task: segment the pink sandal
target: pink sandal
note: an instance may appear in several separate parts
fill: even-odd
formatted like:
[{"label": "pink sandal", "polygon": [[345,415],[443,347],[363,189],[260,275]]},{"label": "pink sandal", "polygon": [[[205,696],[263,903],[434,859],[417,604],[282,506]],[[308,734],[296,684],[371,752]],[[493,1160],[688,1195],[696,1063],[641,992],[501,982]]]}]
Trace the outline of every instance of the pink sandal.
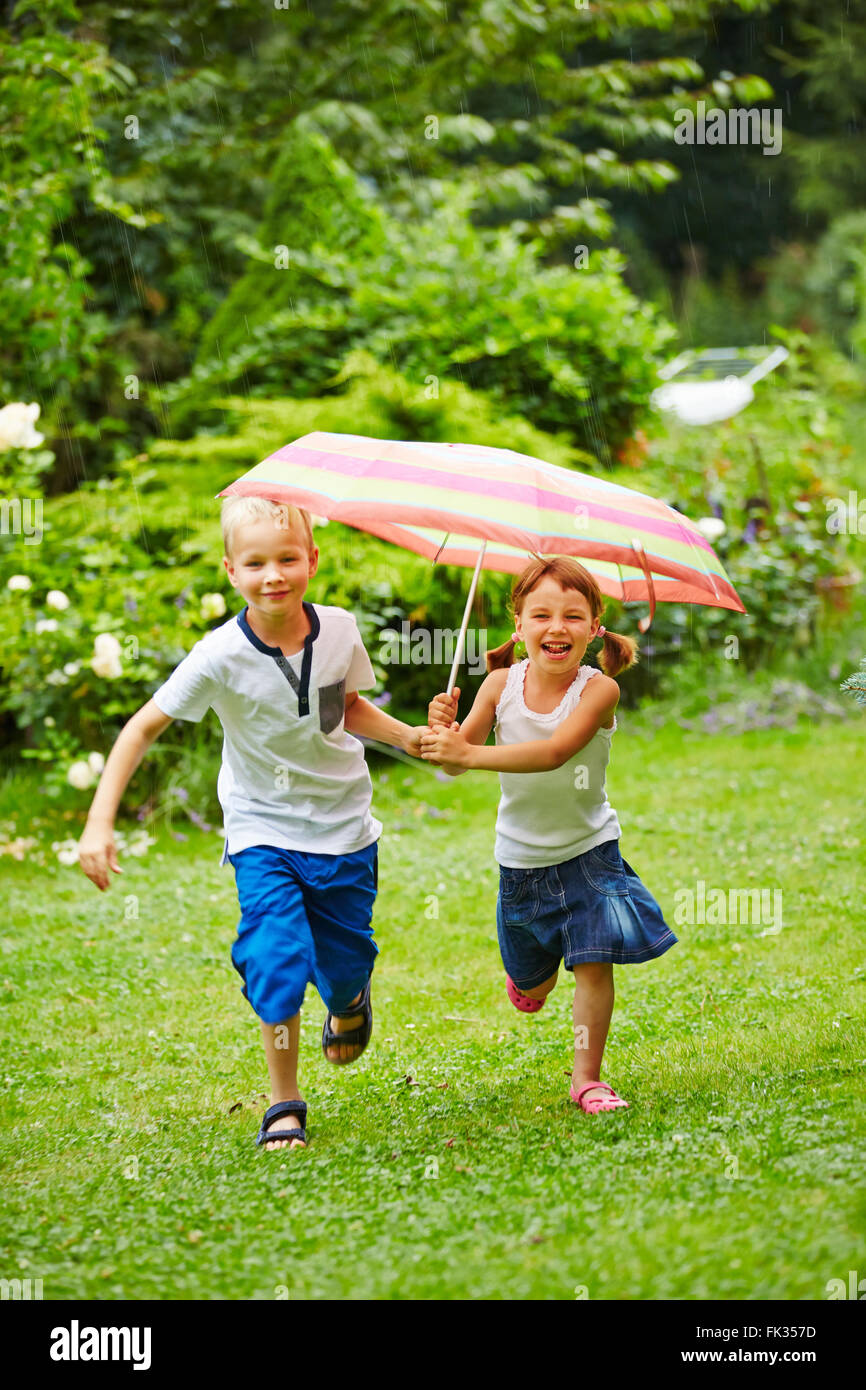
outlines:
[{"label": "pink sandal", "polygon": [[506,990],[510,1001],[518,1010],[529,1013],[534,1013],[541,1009],[545,1001],[532,999],[518,990],[510,976],[506,975]]},{"label": "pink sandal", "polygon": [[[576,1092],[573,1084],[570,1088],[570,1097],[586,1114],[596,1114],[600,1111],[607,1111],[622,1107],[629,1108],[629,1103],[618,1096],[612,1087],[599,1081],[589,1081],[580,1086]],[[601,1088],[610,1092],[609,1097],[594,1097],[585,1101],[582,1098],[587,1091],[595,1088]]]}]

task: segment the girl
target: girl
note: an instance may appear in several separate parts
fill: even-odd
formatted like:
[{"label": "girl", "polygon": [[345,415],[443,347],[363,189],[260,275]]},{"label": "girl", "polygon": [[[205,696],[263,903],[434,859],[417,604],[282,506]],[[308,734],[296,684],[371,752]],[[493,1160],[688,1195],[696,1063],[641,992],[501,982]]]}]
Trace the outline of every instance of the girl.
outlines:
[{"label": "girl", "polygon": [[[537,1012],[556,983],[560,960],[574,973],[574,1060],[570,1096],[586,1114],[629,1107],[599,1076],[614,1002],[613,964],[640,963],[662,954],[677,942],[653,897],[619,852],[619,821],[606,796],[604,781],[620,692],[613,677],[636,661],[636,642],[599,626],[604,600],[592,575],[573,558],[538,558],[515,579],[511,601],[515,630],[511,640],[487,655],[488,674],[462,727],[455,720],[459,693],[438,695],[429,705],[429,730],[422,735],[422,756],[455,776],[468,769],[498,770],[502,793],[497,814],[495,852],[500,868],[497,926],[508,996],[517,1010]],[[602,636],[601,671],[582,663],[589,641]],[[513,665],[515,642],[525,642],[526,658]],[[484,746],[494,724],[497,747]]]}]

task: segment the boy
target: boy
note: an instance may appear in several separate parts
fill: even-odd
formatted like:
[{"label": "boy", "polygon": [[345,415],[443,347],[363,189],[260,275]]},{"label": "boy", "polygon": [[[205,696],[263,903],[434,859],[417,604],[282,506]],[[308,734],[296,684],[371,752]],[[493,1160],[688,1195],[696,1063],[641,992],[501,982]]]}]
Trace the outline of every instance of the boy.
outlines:
[{"label": "boy", "polygon": [[321,1042],[327,1059],[338,1065],[354,1061],[366,1047],[371,1032],[370,977],[377,952],[370,920],[377,887],[377,841],[383,827],[371,814],[371,783],[361,744],[346,731],[382,740],[420,757],[420,733],[360,697],[357,689],[374,685],[374,675],[353,616],[343,609],[304,602],[304,594],[319,562],[308,513],[261,497],[228,497],[223,502],[224,567],[247,607],[199,641],[155,694],[124,726],[106,762],[79,846],[81,868],[101,891],[109,885],[108,869],[120,873],[112,828],[123,791],[149,746],[176,716],[197,722],[212,707],[223,725],[224,740],[218,790],[227,832],[223,858],[234,867],[242,917],[231,958],[244,982],[242,991],[260,1019],[272,1096],[256,1141],[270,1150],[305,1146],[306,1107],[297,1088],[299,1013],[307,982],[314,983],[328,1009]]}]

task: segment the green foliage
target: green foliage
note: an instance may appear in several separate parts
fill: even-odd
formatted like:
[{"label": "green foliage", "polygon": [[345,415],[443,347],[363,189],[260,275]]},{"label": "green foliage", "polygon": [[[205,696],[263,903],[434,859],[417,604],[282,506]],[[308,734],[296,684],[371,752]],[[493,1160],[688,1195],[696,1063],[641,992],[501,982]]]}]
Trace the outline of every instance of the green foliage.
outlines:
[{"label": "green foliage", "polygon": [[835,10],[819,0],[785,0],[783,21],[767,48],[768,55],[781,62],[783,69],[798,80],[798,102],[808,114],[808,131],[785,131],[786,156],[793,162],[792,191],[797,207],[820,220],[834,218],[847,209],[860,209],[866,201],[866,169],[862,156],[862,129],[866,108],[866,16],[854,5]]},{"label": "green foliage", "polygon": [[[787,362],[757,387],[756,401],[731,420],[712,427],[693,428],[674,422],[660,424],[648,447],[646,460],[616,474],[616,481],[648,490],[691,518],[711,517],[724,523],[724,533],[712,544],[748,611],[744,614],[689,605],[660,605],[649,633],[640,640],[641,664],[621,679],[628,697],[672,691],[682,678],[715,682],[709,671],[734,660],[747,670],[801,668],[812,662],[823,672],[851,648],[857,616],[858,536],[829,530],[832,498],[847,497],[851,477],[850,410],[862,388],[860,375],[826,346],[817,361],[814,341],[778,330],[792,353]],[[609,603],[604,623],[612,628],[633,623],[617,604]]]},{"label": "green foliage", "polygon": [[189,380],[164,392],[175,429],[187,428],[215,391],[242,387],[251,394],[272,395],[287,384],[296,396],[324,388],[349,349],[363,349],[433,392],[447,379],[489,392],[503,410],[523,415],[541,430],[567,432],[580,447],[609,460],[644,418],[656,360],[675,333],[652,306],[640,303],[623,282],[623,257],[613,249],[593,252],[587,265],[579,255],[574,266],[544,266],[540,240],[521,241],[512,229],[483,230],[471,223],[472,194],[455,185],[422,223],[402,223],[380,212],[327,142],[296,127],[277,166],[261,232],[249,265],[203,336],[199,360]]},{"label": "green foliage", "polygon": [[862,657],[860,663],[859,671],[847,677],[839,688],[847,693],[851,693],[856,703],[861,706],[866,706],[866,657]]},{"label": "green foliage", "polygon": [[0,400],[38,397],[44,408],[51,401],[53,425],[74,398],[80,400],[91,388],[112,327],[109,316],[89,306],[91,264],[75,221],[85,201],[102,216],[119,219],[130,227],[145,228],[151,219],[139,215],[112,185],[104,141],[108,133],[99,123],[99,106],[117,92],[127,90],[133,75],[111,57],[101,43],[68,33],[68,23],[81,17],[74,4],[54,3],[37,7],[18,6],[21,30],[13,43],[2,29],[4,57],[0,99],[0,244],[3,248],[4,300],[3,340],[0,349]]},{"label": "green foliage", "polygon": [[[481,221],[513,223],[512,231],[570,267],[575,241],[612,234],[605,193],[626,186],[645,194],[664,188],[676,173],[659,151],[629,160],[629,145],[650,135],[669,141],[672,111],[704,77],[699,63],[670,47],[719,7],[712,1],[579,7],[566,0],[542,7],[506,0],[467,0],[459,24],[434,0],[419,7],[374,3],[277,9],[253,0],[120,7],[103,0],[53,2],[9,7],[0,37],[7,58],[0,100],[0,138],[5,214],[0,212],[9,306],[0,361],[0,397],[39,399],[57,457],[55,488],[95,476],[166,428],[157,387],[185,376],[224,299],[257,255],[287,241],[280,215],[295,229],[293,271],[258,287],[277,291],[273,321],[260,322],[257,287],[252,338],[246,339],[242,315],[233,320],[230,351],[236,374],[222,377],[221,388],[244,389],[246,371],[267,392],[300,395],[337,368],[343,349],[364,341],[346,310],[344,277],[368,262],[355,246],[381,207],[418,233],[410,252],[434,266],[456,259],[425,224],[456,179]],[[564,327],[535,315],[536,339],[520,355],[502,324],[495,325],[493,363],[483,341],[455,340],[449,312],[441,362],[423,373],[462,370],[465,384],[517,391],[511,411],[528,398],[532,418],[543,428],[577,427],[576,435],[598,453],[628,430],[636,408],[626,384],[633,370],[637,393],[656,336],[605,271],[586,295],[618,304],[626,312],[580,318],[566,301]],[[333,144],[369,192],[366,210],[344,177],[332,177],[325,201],[312,197],[316,135]],[[414,327],[406,352],[379,319],[380,361],[407,369],[424,331]],[[313,251],[320,223],[339,232],[324,266]],[[480,293],[467,318],[475,329],[485,310]],[[657,31],[665,35],[663,53],[642,47]],[[492,266],[478,286],[495,293],[498,279]],[[267,237],[256,236],[264,208],[271,213]],[[465,286],[455,293],[456,312],[468,309]],[[543,359],[542,327],[552,344],[550,367]],[[736,0],[737,12],[756,9],[756,0]],[[280,352],[287,347],[292,366],[287,380]],[[303,319],[291,311],[296,282]],[[498,287],[511,291],[507,268]],[[417,293],[409,317],[423,307]]]},{"label": "green foliage", "polygon": [[834,338],[841,349],[852,348],[866,361],[866,210],[845,214],[833,222],[814,250],[804,285],[809,304],[821,328]]}]

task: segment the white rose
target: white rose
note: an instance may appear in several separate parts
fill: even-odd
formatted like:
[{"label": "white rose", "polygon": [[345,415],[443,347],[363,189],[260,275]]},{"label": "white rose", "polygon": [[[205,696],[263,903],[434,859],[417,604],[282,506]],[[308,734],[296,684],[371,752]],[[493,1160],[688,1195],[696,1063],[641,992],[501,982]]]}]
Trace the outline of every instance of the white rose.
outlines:
[{"label": "white rose", "polygon": [[67,772],[67,780],[73,787],[84,790],[90,787],[94,781],[94,775],[87,762],[80,760],[71,764]]},{"label": "white rose", "polygon": [[101,752],[93,751],[88,755],[87,762],[92,772],[97,775],[103,771],[105,764],[105,760]]},{"label": "white rose", "polygon": [[224,596],[220,593],[209,593],[202,596],[201,603],[201,612],[203,619],[210,620],[222,616],[226,613],[226,606]]},{"label": "white rose", "polygon": [[30,578],[25,575],[12,575],[7,582],[7,588],[11,590],[27,590],[32,587]]},{"label": "white rose", "polygon": [[120,642],[111,634],[103,633],[96,636],[94,656],[90,660],[90,667],[96,675],[106,678],[117,678],[123,674],[120,658]]},{"label": "white rose", "polygon": [[39,619],[35,625],[35,632],[38,634],[46,632],[54,631],[58,629],[58,622],[53,619]]},{"label": "white rose", "polygon": [[46,605],[51,608],[60,611],[67,609],[70,605],[70,601],[68,597],[64,592],[57,590],[50,590],[46,596]]},{"label": "white rose", "polygon": [[38,403],[25,404],[20,402],[14,402],[0,409],[0,449],[19,448],[34,448],[43,442],[45,436],[35,431],[34,424],[40,413],[41,408]]},{"label": "white rose", "polygon": [[726,525],[721,519],[714,517],[702,517],[695,523],[698,529],[711,544],[720,538],[726,532]]}]

